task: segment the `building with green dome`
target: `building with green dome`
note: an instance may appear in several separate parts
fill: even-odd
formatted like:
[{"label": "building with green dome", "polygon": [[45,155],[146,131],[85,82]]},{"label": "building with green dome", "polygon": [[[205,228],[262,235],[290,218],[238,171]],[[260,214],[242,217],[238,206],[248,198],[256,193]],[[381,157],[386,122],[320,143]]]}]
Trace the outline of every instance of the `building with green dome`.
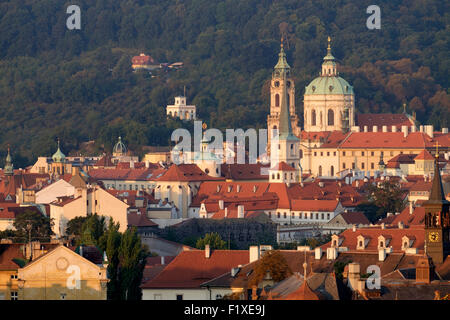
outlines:
[{"label": "building with green dome", "polygon": [[14,173],[13,167],[12,158],[10,154],[10,150],[8,146],[8,152],[7,156],[5,160],[5,164],[4,169],[3,171],[5,176],[12,176]]},{"label": "building with green dome", "polygon": [[344,79],[339,75],[334,57],[331,52],[331,39],[328,37],[328,43],[327,54],[323,60],[321,74],[316,78],[305,88],[304,101],[304,130],[308,132],[314,132],[333,131],[337,130],[348,131],[354,126],[355,110],[355,99],[353,87]]},{"label": "building with green dome", "polygon": [[52,159],[52,165],[51,163],[52,173],[55,174],[60,175],[64,175],[66,170],[65,169],[66,156],[63,154],[60,148],[60,142],[58,138],[58,147],[57,151],[53,154]]}]

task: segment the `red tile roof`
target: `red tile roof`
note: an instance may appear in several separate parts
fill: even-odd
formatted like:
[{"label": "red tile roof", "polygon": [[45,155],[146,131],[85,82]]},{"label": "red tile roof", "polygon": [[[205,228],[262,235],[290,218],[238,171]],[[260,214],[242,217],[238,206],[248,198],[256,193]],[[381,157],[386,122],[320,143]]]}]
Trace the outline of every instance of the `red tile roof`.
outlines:
[{"label": "red tile roof", "polygon": [[155,62],[155,61],[151,56],[142,54],[143,55],[135,56],[132,59],[132,64],[135,65],[145,65],[154,64]]},{"label": "red tile roof", "polygon": [[100,180],[124,180],[145,181],[153,181],[157,178],[156,171],[158,169],[148,168],[143,168],[141,169],[92,169],[88,171],[89,176],[95,179]]},{"label": "red tile roof", "polygon": [[387,131],[392,131],[392,126],[396,126],[400,132],[402,126],[406,126],[410,127],[414,125],[410,119],[404,114],[400,114],[382,113],[378,114],[356,113],[356,123],[360,128],[361,132],[364,130],[364,126],[368,126],[368,131],[372,131],[373,126],[378,126],[378,130],[381,131],[383,125],[387,126]]},{"label": "red tile roof", "polygon": [[[361,235],[366,239],[370,239],[365,249],[360,251],[378,251],[378,237],[382,235],[388,236],[392,238],[387,247],[392,247],[394,252],[402,252],[402,239],[404,236],[415,237],[415,240],[412,246],[413,248],[417,248],[419,252],[424,250],[425,234],[425,230],[423,226],[416,226],[408,228],[398,229],[400,228],[391,228],[387,227],[384,229],[378,227],[361,228],[354,231],[351,229],[347,229],[338,236],[343,238],[343,241],[340,245],[340,247],[346,247],[350,250],[356,250],[357,246],[357,237]],[[322,246],[322,248],[326,248],[331,247],[331,242],[330,242]]]},{"label": "red tile roof", "polygon": [[152,220],[148,218],[146,214],[131,212],[127,214],[128,227],[134,226],[137,227],[153,227],[158,225],[152,221]]},{"label": "red tile roof", "polygon": [[368,225],[371,223],[370,222],[364,214],[363,212],[351,211],[347,211],[349,212],[342,212],[341,215],[344,220],[347,224],[353,224],[358,225],[362,224],[363,225]]},{"label": "red tile roof", "polygon": [[0,271],[11,271],[19,269],[20,267],[18,264],[13,261],[13,259],[25,259],[22,248],[20,248],[24,245],[22,244],[14,243],[16,244],[0,244]]},{"label": "red tile roof", "polygon": [[210,176],[205,173],[195,164],[181,164],[179,165],[173,164],[162,176],[156,179],[158,181],[205,181],[224,180],[224,178],[218,178]]},{"label": "red tile roof", "polygon": [[205,258],[205,250],[193,250],[189,251],[184,251],[179,254],[158,276],[142,285],[142,289],[151,288],[157,288],[161,289],[168,288],[199,288],[202,283],[213,279],[228,272],[233,268],[239,265],[244,265],[249,263],[249,252],[246,250],[211,250],[210,258]]},{"label": "red tile roof", "polygon": [[[404,136],[402,132],[352,132],[350,136],[340,145],[340,148],[379,148],[410,149],[417,149],[432,148],[433,144],[435,144],[436,140],[429,137],[426,133],[418,132],[409,133],[406,138]],[[447,140],[446,146],[450,147],[450,142]],[[439,138],[440,140],[444,140],[443,138]],[[440,145],[441,141],[439,141]]]},{"label": "red tile roof", "polygon": [[261,172],[263,168],[268,168],[268,165],[263,165],[260,163],[255,164],[221,164],[221,175],[227,179],[230,179],[234,181],[239,180],[267,180],[268,176],[266,175],[262,175]]},{"label": "red tile roof", "polygon": [[292,210],[301,211],[315,211],[334,212],[339,203],[339,201],[335,200],[297,200],[293,199],[292,201],[291,199],[292,206]]},{"label": "red tile roof", "polygon": [[105,155],[97,161],[93,166],[96,167],[115,167],[114,163],[113,165],[111,158],[112,159],[111,155]]},{"label": "red tile roof", "polygon": [[269,170],[289,171],[296,171],[296,169],[286,163],[287,162],[281,161],[283,162],[278,163]]},{"label": "red tile roof", "polygon": [[424,149],[424,150],[415,157],[414,160],[434,160],[434,158],[428,151]]}]

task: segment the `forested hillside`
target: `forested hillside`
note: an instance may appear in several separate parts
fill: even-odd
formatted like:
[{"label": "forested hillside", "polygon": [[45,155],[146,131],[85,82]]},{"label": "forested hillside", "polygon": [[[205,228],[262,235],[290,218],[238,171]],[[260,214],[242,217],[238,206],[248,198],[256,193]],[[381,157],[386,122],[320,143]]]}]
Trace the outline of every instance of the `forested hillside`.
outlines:
[{"label": "forested hillside", "polygon": [[[280,29],[288,33],[287,55],[296,83],[297,112],[301,116],[304,87],[318,74],[326,48],[328,34],[332,37],[333,54],[340,64],[340,75],[354,86],[357,110],[361,112],[401,112],[405,102],[409,113],[416,111],[419,122],[433,124],[439,128],[450,125],[449,78],[450,2],[438,0],[402,0],[376,1],[381,8],[381,30],[370,30],[366,28],[367,8],[373,1],[327,0],[104,0],[90,0],[63,2],[59,0],[0,1],[0,166],[2,166],[7,144],[11,144],[16,168],[33,163],[38,155],[51,155],[56,149],[56,136],[61,139],[64,152],[79,150],[81,141],[96,140],[96,150],[109,149],[120,134],[131,149],[138,151],[141,145],[167,145],[172,129],[183,125],[182,121],[166,120],[165,105],[173,102],[173,97],[187,89],[188,103],[196,104],[198,116],[207,122],[210,128],[265,127],[268,110],[269,79],[279,51]],[[142,52],[149,54],[160,62],[184,61],[184,69],[159,73],[156,77],[131,71],[131,57]],[[81,30],[67,30],[66,25],[66,9],[71,3],[81,7]]]}]

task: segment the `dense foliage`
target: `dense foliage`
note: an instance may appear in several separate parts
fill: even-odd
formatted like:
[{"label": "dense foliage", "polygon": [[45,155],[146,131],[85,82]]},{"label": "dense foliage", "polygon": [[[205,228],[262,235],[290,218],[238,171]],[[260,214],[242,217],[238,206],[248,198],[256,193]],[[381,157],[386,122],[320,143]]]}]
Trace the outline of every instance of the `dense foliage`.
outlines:
[{"label": "dense foliage", "polygon": [[17,215],[14,221],[14,225],[15,231],[13,231],[12,238],[17,242],[28,242],[31,238],[31,241],[37,241],[46,242],[50,241],[50,238],[53,233],[52,229],[53,223],[52,219],[43,215],[38,212],[30,210],[25,210],[25,211]]},{"label": "dense foliage", "polygon": [[282,254],[277,250],[270,250],[272,251],[265,252],[261,259],[259,259],[256,263],[253,274],[251,276],[249,284],[251,286],[255,285],[258,286],[263,279],[265,279],[268,274],[275,283],[282,281],[293,274],[286,260]]},{"label": "dense foliage", "polygon": [[405,207],[405,191],[401,188],[400,184],[391,180],[384,180],[379,185],[373,184],[369,184],[367,188],[367,200],[356,207],[356,210],[364,213],[370,222],[375,222],[382,218],[386,217],[387,213],[394,213],[401,212]]},{"label": "dense foliage", "polygon": [[[355,87],[356,107],[360,112],[400,112],[405,102],[409,113],[416,112],[421,123],[432,123],[439,127],[448,126],[450,105],[448,96],[449,52],[448,2],[435,0],[393,0],[376,2],[381,8],[381,30],[366,29],[367,9],[371,1],[333,0],[248,0],[244,1],[228,0],[179,0],[129,1],[123,0],[71,1],[81,7],[81,30],[67,30],[66,25],[68,3],[55,0],[4,1],[0,2],[0,135],[1,166],[8,142],[13,148],[16,168],[35,162],[37,155],[51,155],[56,149],[56,137],[61,138],[63,151],[86,152],[80,142],[95,140],[95,146],[90,152],[109,151],[119,134],[133,151],[140,152],[141,145],[168,145],[172,129],[183,125],[181,121],[165,119],[165,106],[186,87],[188,102],[197,105],[199,117],[215,128],[264,127],[268,110],[269,82],[279,49],[280,29],[287,34],[286,49],[297,87],[296,96],[297,112],[301,116],[304,87],[318,74],[325,51],[327,35],[333,37],[333,53],[340,63],[341,75]],[[160,62],[184,62],[184,69],[153,74],[131,72],[131,57],[142,52],[149,54]]]},{"label": "dense foliage", "polygon": [[227,249],[227,242],[223,240],[222,240],[221,236],[217,233],[213,232],[214,233],[207,233],[203,238],[199,238],[196,242],[196,248],[199,249],[204,250],[206,245],[210,245],[210,249]]}]

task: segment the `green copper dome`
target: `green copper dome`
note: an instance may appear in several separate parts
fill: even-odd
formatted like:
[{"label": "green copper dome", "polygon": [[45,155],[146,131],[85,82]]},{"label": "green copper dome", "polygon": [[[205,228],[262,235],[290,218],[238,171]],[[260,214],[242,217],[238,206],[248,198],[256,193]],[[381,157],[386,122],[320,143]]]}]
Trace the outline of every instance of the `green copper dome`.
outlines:
[{"label": "green copper dome", "polygon": [[60,163],[65,161],[65,155],[61,152],[60,148],[60,144],[58,139],[58,147],[57,151],[53,154],[52,158],[53,162],[55,162]]},{"label": "green copper dome", "polygon": [[328,37],[327,55],[323,58],[324,62],[322,64],[322,74],[318,77],[313,80],[307,87],[306,85],[305,95],[333,95],[337,94],[342,95],[354,95],[353,87],[345,80],[339,76],[336,70],[336,66],[335,59],[331,52],[331,39],[332,38]]},{"label": "green copper dome", "polygon": [[115,145],[113,149],[113,153],[117,155],[126,155],[127,151],[127,150],[123,142],[122,141],[121,137],[119,136],[118,142]]},{"label": "green copper dome", "polygon": [[316,94],[350,94],[354,95],[353,87],[344,79],[338,76],[321,76],[316,78],[306,87],[305,94],[309,95]]}]

